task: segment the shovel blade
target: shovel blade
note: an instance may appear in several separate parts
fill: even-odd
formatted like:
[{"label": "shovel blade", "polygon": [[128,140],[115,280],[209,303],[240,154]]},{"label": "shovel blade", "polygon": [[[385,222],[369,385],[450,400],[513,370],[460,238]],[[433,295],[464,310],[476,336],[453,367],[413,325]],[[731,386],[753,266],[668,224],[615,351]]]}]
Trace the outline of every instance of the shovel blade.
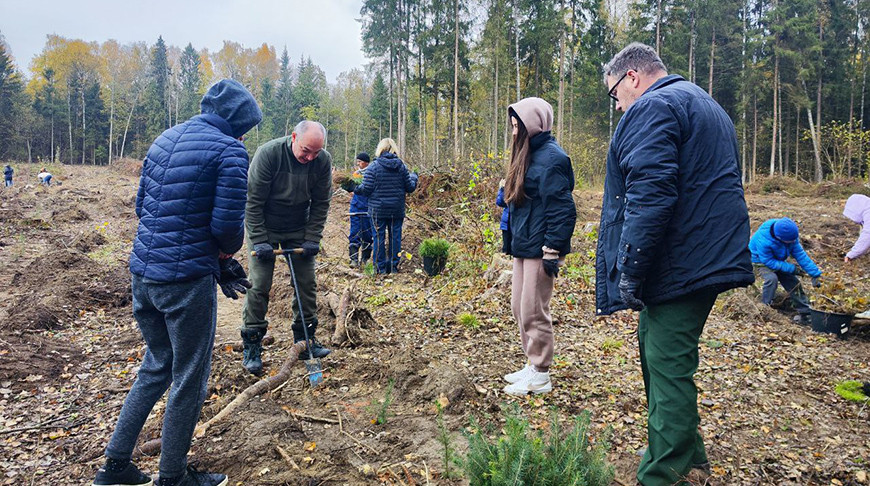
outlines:
[{"label": "shovel blade", "polygon": [[311,387],[314,388],[320,385],[323,381],[323,376],[322,367],[321,363],[319,359],[309,359],[304,362],[308,376]]}]

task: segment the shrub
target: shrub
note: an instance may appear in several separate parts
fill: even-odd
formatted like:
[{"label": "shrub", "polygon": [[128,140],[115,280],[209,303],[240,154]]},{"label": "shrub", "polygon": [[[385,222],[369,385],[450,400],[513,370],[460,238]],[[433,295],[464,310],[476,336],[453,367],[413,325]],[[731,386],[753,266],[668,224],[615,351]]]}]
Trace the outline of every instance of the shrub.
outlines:
[{"label": "shrub", "polygon": [[419,248],[419,255],[422,257],[428,257],[443,258],[448,256],[450,249],[450,243],[444,239],[436,238],[427,238],[422,241]]},{"label": "shrub", "polygon": [[459,323],[465,327],[471,329],[478,329],[480,326],[480,322],[478,318],[474,314],[468,313],[463,313],[458,316]]},{"label": "shrub", "polygon": [[605,486],[610,484],[614,477],[614,470],[606,461],[606,451],[609,446],[603,440],[591,445],[588,437],[589,413],[584,412],[576,418],[573,428],[563,435],[556,416],[552,416],[549,434],[545,434],[541,431],[533,432],[528,422],[514,411],[509,414],[501,437],[490,440],[491,431],[484,432],[473,420],[471,426],[472,432],[468,434],[469,450],[463,466],[471,486],[495,486],[521,484],[543,484],[555,486],[570,485]]}]

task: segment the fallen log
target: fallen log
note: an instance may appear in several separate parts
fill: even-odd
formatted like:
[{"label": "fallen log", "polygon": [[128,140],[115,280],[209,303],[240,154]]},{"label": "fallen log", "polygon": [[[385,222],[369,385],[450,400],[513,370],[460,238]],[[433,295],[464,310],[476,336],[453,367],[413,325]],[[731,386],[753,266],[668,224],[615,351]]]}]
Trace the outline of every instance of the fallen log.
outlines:
[{"label": "fallen log", "polygon": [[[210,427],[236,410],[244,403],[254,397],[273,390],[287,381],[290,377],[291,368],[298,360],[299,353],[303,351],[307,345],[302,340],[289,348],[288,356],[282,365],[278,373],[273,376],[262,379],[248,387],[213,417],[207,421],[198,425],[193,433],[195,437],[200,438],[204,436]],[[155,455],[159,453],[161,448],[161,437],[143,443],[136,451],[136,455]]]}]

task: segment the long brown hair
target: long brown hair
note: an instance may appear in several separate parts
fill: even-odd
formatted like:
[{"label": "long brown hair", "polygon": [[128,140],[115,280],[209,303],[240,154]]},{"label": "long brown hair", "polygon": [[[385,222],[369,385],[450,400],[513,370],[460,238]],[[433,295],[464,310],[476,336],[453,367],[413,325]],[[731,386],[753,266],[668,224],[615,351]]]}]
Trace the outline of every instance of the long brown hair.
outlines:
[{"label": "long brown hair", "polygon": [[512,203],[520,205],[525,201],[526,197],[523,185],[526,173],[530,163],[529,135],[525,126],[516,114],[511,110],[510,116],[517,121],[517,134],[513,137],[510,160],[507,170],[504,194],[504,198],[507,203]]}]

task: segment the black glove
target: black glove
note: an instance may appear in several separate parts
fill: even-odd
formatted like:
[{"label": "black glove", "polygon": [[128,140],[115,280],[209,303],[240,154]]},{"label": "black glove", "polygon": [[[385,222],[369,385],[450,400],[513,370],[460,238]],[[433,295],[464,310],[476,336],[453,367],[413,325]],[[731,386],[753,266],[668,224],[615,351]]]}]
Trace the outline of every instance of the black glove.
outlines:
[{"label": "black glove", "polygon": [[247,280],[247,276],[244,270],[237,260],[233,258],[229,258],[220,260],[220,276],[218,283],[225,296],[235,300],[239,297],[237,293],[245,294],[247,289],[252,287],[251,282]]},{"label": "black glove", "polygon": [[273,261],[275,258],[274,249],[271,244],[267,243],[258,243],[253,246],[253,250],[255,253],[257,258],[264,261]]},{"label": "black glove", "polygon": [[348,179],[340,185],[341,188],[348,192],[354,192],[358,184],[352,180]]},{"label": "black glove", "polygon": [[302,255],[303,257],[312,258],[319,253],[320,249],[319,243],[311,241],[304,241],[301,247],[303,250]]},{"label": "black glove", "polygon": [[795,270],[793,271],[793,275],[798,276],[806,276],[807,274],[803,269],[797,266],[795,266]]},{"label": "black glove", "polygon": [[632,309],[636,311],[641,311],[645,306],[644,302],[640,300],[639,296],[641,291],[642,281],[639,279],[623,273],[620,278],[618,286],[620,293],[621,300]]},{"label": "black glove", "polygon": [[820,288],[821,286],[820,277],[812,277],[811,281],[814,288]]},{"label": "black glove", "polygon": [[543,259],[543,269],[545,273],[549,276],[554,278],[558,276],[559,270],[558,259]]}]

